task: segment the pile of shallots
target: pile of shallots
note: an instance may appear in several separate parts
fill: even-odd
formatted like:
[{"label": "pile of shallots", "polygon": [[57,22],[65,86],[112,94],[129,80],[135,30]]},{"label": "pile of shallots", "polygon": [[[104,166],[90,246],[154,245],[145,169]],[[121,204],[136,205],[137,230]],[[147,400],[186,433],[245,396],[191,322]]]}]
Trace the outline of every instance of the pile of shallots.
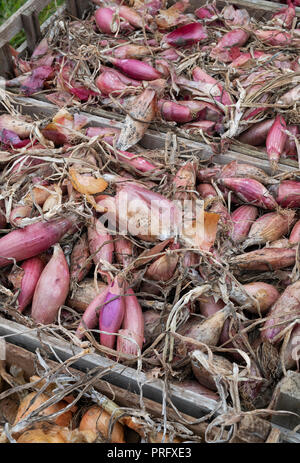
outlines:
[{"label": "pile of shallots", "polygon": [[[132,153],[119,150],[114,146],[121,132],[115,126],[87,127],[88,117],[62,109],[50,120],[34,122],[27,117],[5,113],[0,116],[1,131],[8,141],[1,147],[1,222],[0,255],[3,313],[21,323],[42,328],[55,327],[63,337],[68,329],[77,344],[86,338],[105,356],[134,365],[137,357],[142,355],[144,371],[162,369],[166,361],[172,369],[175,383],[215,399],[219,390],[215,380],[221,376],[227,387],[233,379],[233,361],[239,365],[241,377],[239,389],[245,407],[264,406],[271,400],[270,394],[284,371],[297,366],[297,346],[299,342],[300,286],[298,279],[298,244],[300,240],[300,181],[296,172],[272,178],[258,167],[234,161],[223,166],[186,154],[186,147],[179,147],[176,155],[171,145],[164,150],[147,150],[136,144]],[[187,216],[186,205],[191,205]]]},{"label": "pile of shallots", "polygon": [[127,150],[141,139],[150,123],[158,123],[166,129],[172,128],[185,137],[195,136],[209,143],[214,151],[220,152],[231,143],[241,143],[253,146],[267,153],[272,169],[276,171],[279,160],[284,157],[297,158],[299,153],[300,35],[294,2],[289,0],[287,7],[280,7],[270,18],[257,20],[244,9],[239,9],[231,5],[220,10],[211,2],[192,12],[188,0],[180,1],[168,7],[163,0],[153,1],[132,1],[130,6],[110,1],[94,0],[98,7],[86,20],[58,21],[37,47],[29,60],[22,59],[14,51],[15,77],[7,82],[7,88],[17,88],[24,95],[42,96],[60,107],[74,106],[86,107],[91,111],[102,109],[127,114],[126,127],[116,142],[117,149]]},{"label": "pile of shallots", "polygon": [[[300,301],[299,263],[300,221],[300,177],[298,171],[273,175],[281,156],[297,156],[299,145],[299,33],[293,2],[262,24],[250,17],[247,11],[228,6],[219,12],[214,5],[207,5],[187,14],[188,1],[181,1],[168,8],[160,2],[137,0],[133,6],[110,3],[99,5],[92,18],[82,21],[59,21],[28,62],[15,57],[17,75],[7,86],[20,85],[21,92],[30,96],[42,90],[45,96],[60,107],[50,120],[35,120],[20,115],[7,104],[11,112],[0,115],[1,164],[0,191],[0,254],[1,312],[20,323],[43,330],[56,330],[59,335],[79,345],[87,340],[102,354],[127,365],[135,366],[138,358],[144,371],[155,377],[166,375],[170,381],[214,399],[238,390],[244,410],[270,406],[274,388],[287,369],[298,368]],[[271,176],[258,167],[236,161],[221,165],[201,159],[201,155],[176,142],[177,130],[197,132],[218,153],[229,143],[243,142],[266,149],[271,165]],[[79,109],[95,109],[100,106],[127,113],[121,129],[112,121],[106,126],[92,126]],[[150,123],[165,121],[171,133],[166,139],[164,149],[145,149],[141,141]]]}]

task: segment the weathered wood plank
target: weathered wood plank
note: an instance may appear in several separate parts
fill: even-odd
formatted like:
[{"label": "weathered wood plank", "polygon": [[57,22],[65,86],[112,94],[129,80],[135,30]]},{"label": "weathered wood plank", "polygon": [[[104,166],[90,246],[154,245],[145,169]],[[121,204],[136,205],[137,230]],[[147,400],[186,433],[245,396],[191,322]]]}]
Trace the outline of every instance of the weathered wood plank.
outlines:
[{"label": "weathered wood plank", "polygon": [[300,434],[287,429],[277,424],[275,425],[272,423],[271,422],[272,426],[276,429],[277,428],[279,429],[281,433],[281,437],[280,438],[283,443],[287,442],[292,443],[300,443]]},{"label": "weathered wood plank", "polygon": [[[294,372],[296,371],[289,370],[284,378],[280,382],[277,386],[274,395],[274,403],[273,408],[276,410],[282,410],[298,414],[298,416],[290,414],[282,415],[273,415],[272,419],[272,423],[278,424],[288,429],[292,429],[300,425],[300,373]],[[300,433],[300,429],[298,432]]]},{"label": "weathered wood plank", "polygon": [[10,41],[13,37],[23,29],[22,14],[34,12],[34,11],[38,14],[53,0],[28,0],[25,4],[18,9],[12,16],[5,21],[5,23],[0,26],[0,48],[6,43]]},{"label": "weathered wood plank", "polygon": [[[195,153],[203,160],[211,158],[214,163],[225,164],[235,160],[241,163],[248,163],[264,169],[267,173],[271,174],[268,158],[264,153],[260,153],[260,157],[250,154],[243,154],[241,147],[235,152],[232,148],[223,154],[213,154],[209,145],[199,142],[191,140],[178,136],[178,142],[183,146]],[[53,104],[31,98],[23,98],[19,97],[14,99],[21,104],[21,109],[28,114],[43,117],[48,117],[53,115],[60,109]],[[166,132],[153,130],[149,129],[139,144],[147,149],[160,149],[164,148]],[[114,127],[122,128],[123,122],[114,120],[112,113],[107,113],[106,117],[102,117],[82,112],[89,119],[89,125],[102,126],[111,126],[113,120]],[[293,161],[288,162],[285,159],[280,161],[278,168],[278,173],[294,171],[298,167],[297,163]]]},{"label": "weathered wood plank", "polygon": [[281,433],[279,429],[280,428],[272,428],[272,429],[266,441],[266,443],[280,443],[281,441],[280,436],[281,438]]},{"label": "weathered wood plank", "polygon": [[77,2],[76,0],[66,0],[66,11],[71,15],[75,17],[78,17],[78,13]]},{"label": "weathered wood plank", "polygon": [[[58,8],[56,12],[40,25],[40,29],[42,34],[43,35],[57,18],[62,15],[63,15],[66,10],[66,5],[63,5]],[[22,57],[27,48],[27,42],[26,40],[17,48],[17,52],[21,54],[19,55]]]},{"label": "weathered wood plank", "polygon": [[88,0],[77,0],[77,14],[78,18],[83,18],[83,15],[85,11],[86,11],[90,4],[90,1]]},{"label": "weathered wood plank", "polygon": [[23,27],[25,32],[27,43],[27,48],[31,54],[34,50],[37,44],[41,38],[41,33],[38,15],[36,12],[37,11],[31,12],[26,11],[25,13],[21,15]]},{"label": "weathered wood plank", "polygon": [[10,78],[14,77],[13,64],[12,56],[11,53],[10,48],[8,43],[5,43],[0,49],[0,76],[4,77],[5,78]]}]

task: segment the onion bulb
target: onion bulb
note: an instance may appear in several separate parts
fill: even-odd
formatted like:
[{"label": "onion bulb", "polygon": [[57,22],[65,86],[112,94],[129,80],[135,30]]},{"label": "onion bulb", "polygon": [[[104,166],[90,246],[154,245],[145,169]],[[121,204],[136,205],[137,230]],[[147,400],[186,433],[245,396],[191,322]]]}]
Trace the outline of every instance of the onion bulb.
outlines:
[{"label": "onion bulb", "polygon": [[[91,431],[95,433],[95,434],[100,433],[102,434],[104,438],[108,438],[109,426],[110,419],[111,415],[98,406],[96,405],[88,409],[82,418],[79,427],[79,431]],[[111,443],[125,443],[124,434],[124,428],[120,423],[116,422],[113,426],[111,436]]]},{"label": "onion bulb", "polygon": [[[49,396],[43,393],[38,395],[35,391],[27,395],[21,402],[19,406],[17,414],[14,425],[26,418],[28,415],[37,409],[44,403],[49,400]],[[51,405],[42,411],[41,411],[40,415],[47,416],[58,412],[67,406],[67,403],[64,401],[60,401]],[[55,424],[59,426],[67,426],[70,424],[72,417],[72,412],[68,410],[54,419]]]}]

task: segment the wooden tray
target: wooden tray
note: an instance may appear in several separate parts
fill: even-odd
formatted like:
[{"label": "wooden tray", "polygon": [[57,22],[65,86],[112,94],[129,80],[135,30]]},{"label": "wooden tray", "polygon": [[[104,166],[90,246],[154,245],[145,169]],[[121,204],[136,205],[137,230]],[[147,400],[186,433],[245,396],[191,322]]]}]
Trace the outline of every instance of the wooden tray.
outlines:
[{"label": "wooden tray", "polygon": [[[38,15],[52,0],[28,0],[25,4],[4,23],[0,28],[0,76],[4,76],[8,77],[12,70],[12,63],[9,42],[19,31],[24,30],[27,39],[17,51],[23,52],[27,50],[32,51],[41,38],[42,33],[46,31],[57,17],[66,12],[75,17],[83,17],[84,13],[91,5],[90,0],[68,0],[46,21],[41,25],[39,24]],[[228,4],[232,4],[240,8],[246,8],[252,16],[258,19],[263,17],[267,18],[275,11],[281,8],[283,5],[269,1],[259,0],[216,0],[217,6],[221,8]],[[253,158],[257,158],[258,165],[268,169],[268,164],[267,155],[257,148],[233,141],[230,151],[221,159],[226,163],[230,157],[232,152],[237,153],[241,162],[248,157]],[[109,119],[115,119],[121,122],[124,120],[125,116],[99,108],[94,108],[90,107],[89,112],[94,115],[103,117]],[[299,167],[295,161],[288,159],[283,159],[280,166],[286,166],[286,170],[298,169]],[[154,130],[158,127],[161,133],[165,133],[171,130],[167,124],[161,123],[159,124],[152,124],[150,128]],[[189,11],[193,11],[198,7],[206,3],[206,0],[190,0],[191,6]],[[187,138],[192,147],[194,137],[180,135],[181,139]],[[45,96],[34,97],[37,101],[46,102]],[[204,143],[197,143],[203,147],[203,154],[209,152]],[[296,14],[300,19],[300,8],[296,8]],[[169,0],[168,5],[174,4],[176,0]]]},{"label": "wooden tray", "polygon": [[[25,327],[17,323],[0,318],[0,337],[4,336],[10,342],[20,346],[32,352],[44,345],[61,359],[65,360],[76,353],[80,352],[81,349],[66,342],[62,342],[54,337],[44,335],[40,339],[35,330],[30,331]],[[139,385],[147,379],[144,373],[139,373],[132,368],[124,366],[93,353],[85,356],[76,362],[73,366],[83,371],[98,367],[100,371],[109,369],[105,379],[115,386],[135,394],[140,393]],[[179,411],[187,415],[198,418],[215,411],[216,402],[189,391],[184,391],[176,386],[172,386],[172,401]],[[202,159],[211,159],[215,162],[224,164],[234,160],[241,162],[246,162],[268,170],[268,161],[259,159],[230,151],[223,155],[212,155],[209,146],[196,142],[188,141],[179,137],[178,143],[183,145],[185,149],[197,154]],[[29,98],[17,98],[17,107],[22,109],[23,114],[29,114],[40,118],[53,116],[59,109],[54,105]],[[144,397],[159,404],[162,400],[163,384],[161,380],[148,380],[142,389]],[[165,133],[148,130],[140,144],[146,148],[163,148],[165,144]],[[82,113],[89,119],[89,125],[98,126],[111,126],[113,121],[86,113]],[[300,442],[300,436],[287,430],[285,427],[280,430],[289,442]],[[289,165],[279,164],[279,171],[286,172],[292,169]],[[117,121],[113,123],[117,128],[122,126],[121,122]],[[279,414],[276,427],[281,423]]]},{"label": "wooden tray", "polygon": [[[0,75],[10,74],[11,66],[10,51],[8,43],[15,34],[24,29],[28,40],[21,48],[32,50],[40,38],[42,32],[46,27],[50,27],[54,17],[51,18],[40,27],[37,20],[38,13],[49,4],[51,0],[30,0],[4,24],[0,28]],[[108,367],[109,371],[105,377],[113,386],[129,393],[138,400],[139,384],[146,379],[144,374],[111,361],[97,354],[92,353],[77,361],[73,366],[83,371],[96,367],[101,371]],[[225,164],[233,160],[249,163],[264,169],[269,173],[269,164],[266,154],[244,145],[238,147],[234,146],[223,155],[214,155],[208,145],[178,136],[178,142],[202,159],[212,159],[215,163]],[[187,415],[198,418],[215,410],[216,402],[189,391],[183,391],[176,386],[172,386],[172,401],[179,410]],[[10,342],[20,346],[31,352],[35,352],[36,348],[41,347],[41,341],[34,332],[26,332],[26,328],[16,323],[0,318],[0,337],[4,336]],[[44,117],[52,117],[58,110],[57,106],[33,98],[16,98],[23,113]],[[270,14],[279,8],[279,4],[265,1],[227,0],[227,2],[242,7],[250,8],[251,13],[257,18]],[[160,404],[162,399],[163,383],[159,380],[152,380],[143,385],[143,392],[146,399],[156,404],[156,410],[161,410]],[[64,361],[79,350],[68,343],[62,343],[55,338],[48,336],[46,341],[48,348]],[[148,130],[140,144],[146,148],[164,148],[167,127],[160,127],[160,131]],[[111,126],[111,119],[119,119],[113,123],[118,127],[122,127],[123,117],[101,110],[101,116],[84,113],[89,119],[90,125],[99,126]],[[55,17],[67,10],[74,16],[81,17],[83,12],[88,6],[88,1],[69,0],[56,12]],[[288,160],[282,160],[279,165],[279,172],[289,172],[298,167],[296,162]],[[288,442],[300,442],[300,436],[281,427],[283,439]],[[206,1],[193,0],[192,3],[198,7]],[[226,2],[221,0],[216,4],[223,7]],[[300,7],[296,13],[300,18]]]}]

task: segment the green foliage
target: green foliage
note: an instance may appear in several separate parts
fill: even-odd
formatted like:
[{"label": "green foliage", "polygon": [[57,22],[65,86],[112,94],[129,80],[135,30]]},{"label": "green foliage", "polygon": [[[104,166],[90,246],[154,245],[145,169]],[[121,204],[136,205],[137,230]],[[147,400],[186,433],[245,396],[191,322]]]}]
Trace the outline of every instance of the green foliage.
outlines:
[{"label": "green foliage", "polygon": [[[0,0],[0,26],[4,22],[24,4],[27,0]],[[53,0],[48,6],[44,8],[39,15],[40,25],[46,20],[56,11],[57,7],[63,4],[63,0]],[[12,39],[10,43],[14,48],[18,48],[25,40],[25,36],[24,32],[21,32]]]}]

